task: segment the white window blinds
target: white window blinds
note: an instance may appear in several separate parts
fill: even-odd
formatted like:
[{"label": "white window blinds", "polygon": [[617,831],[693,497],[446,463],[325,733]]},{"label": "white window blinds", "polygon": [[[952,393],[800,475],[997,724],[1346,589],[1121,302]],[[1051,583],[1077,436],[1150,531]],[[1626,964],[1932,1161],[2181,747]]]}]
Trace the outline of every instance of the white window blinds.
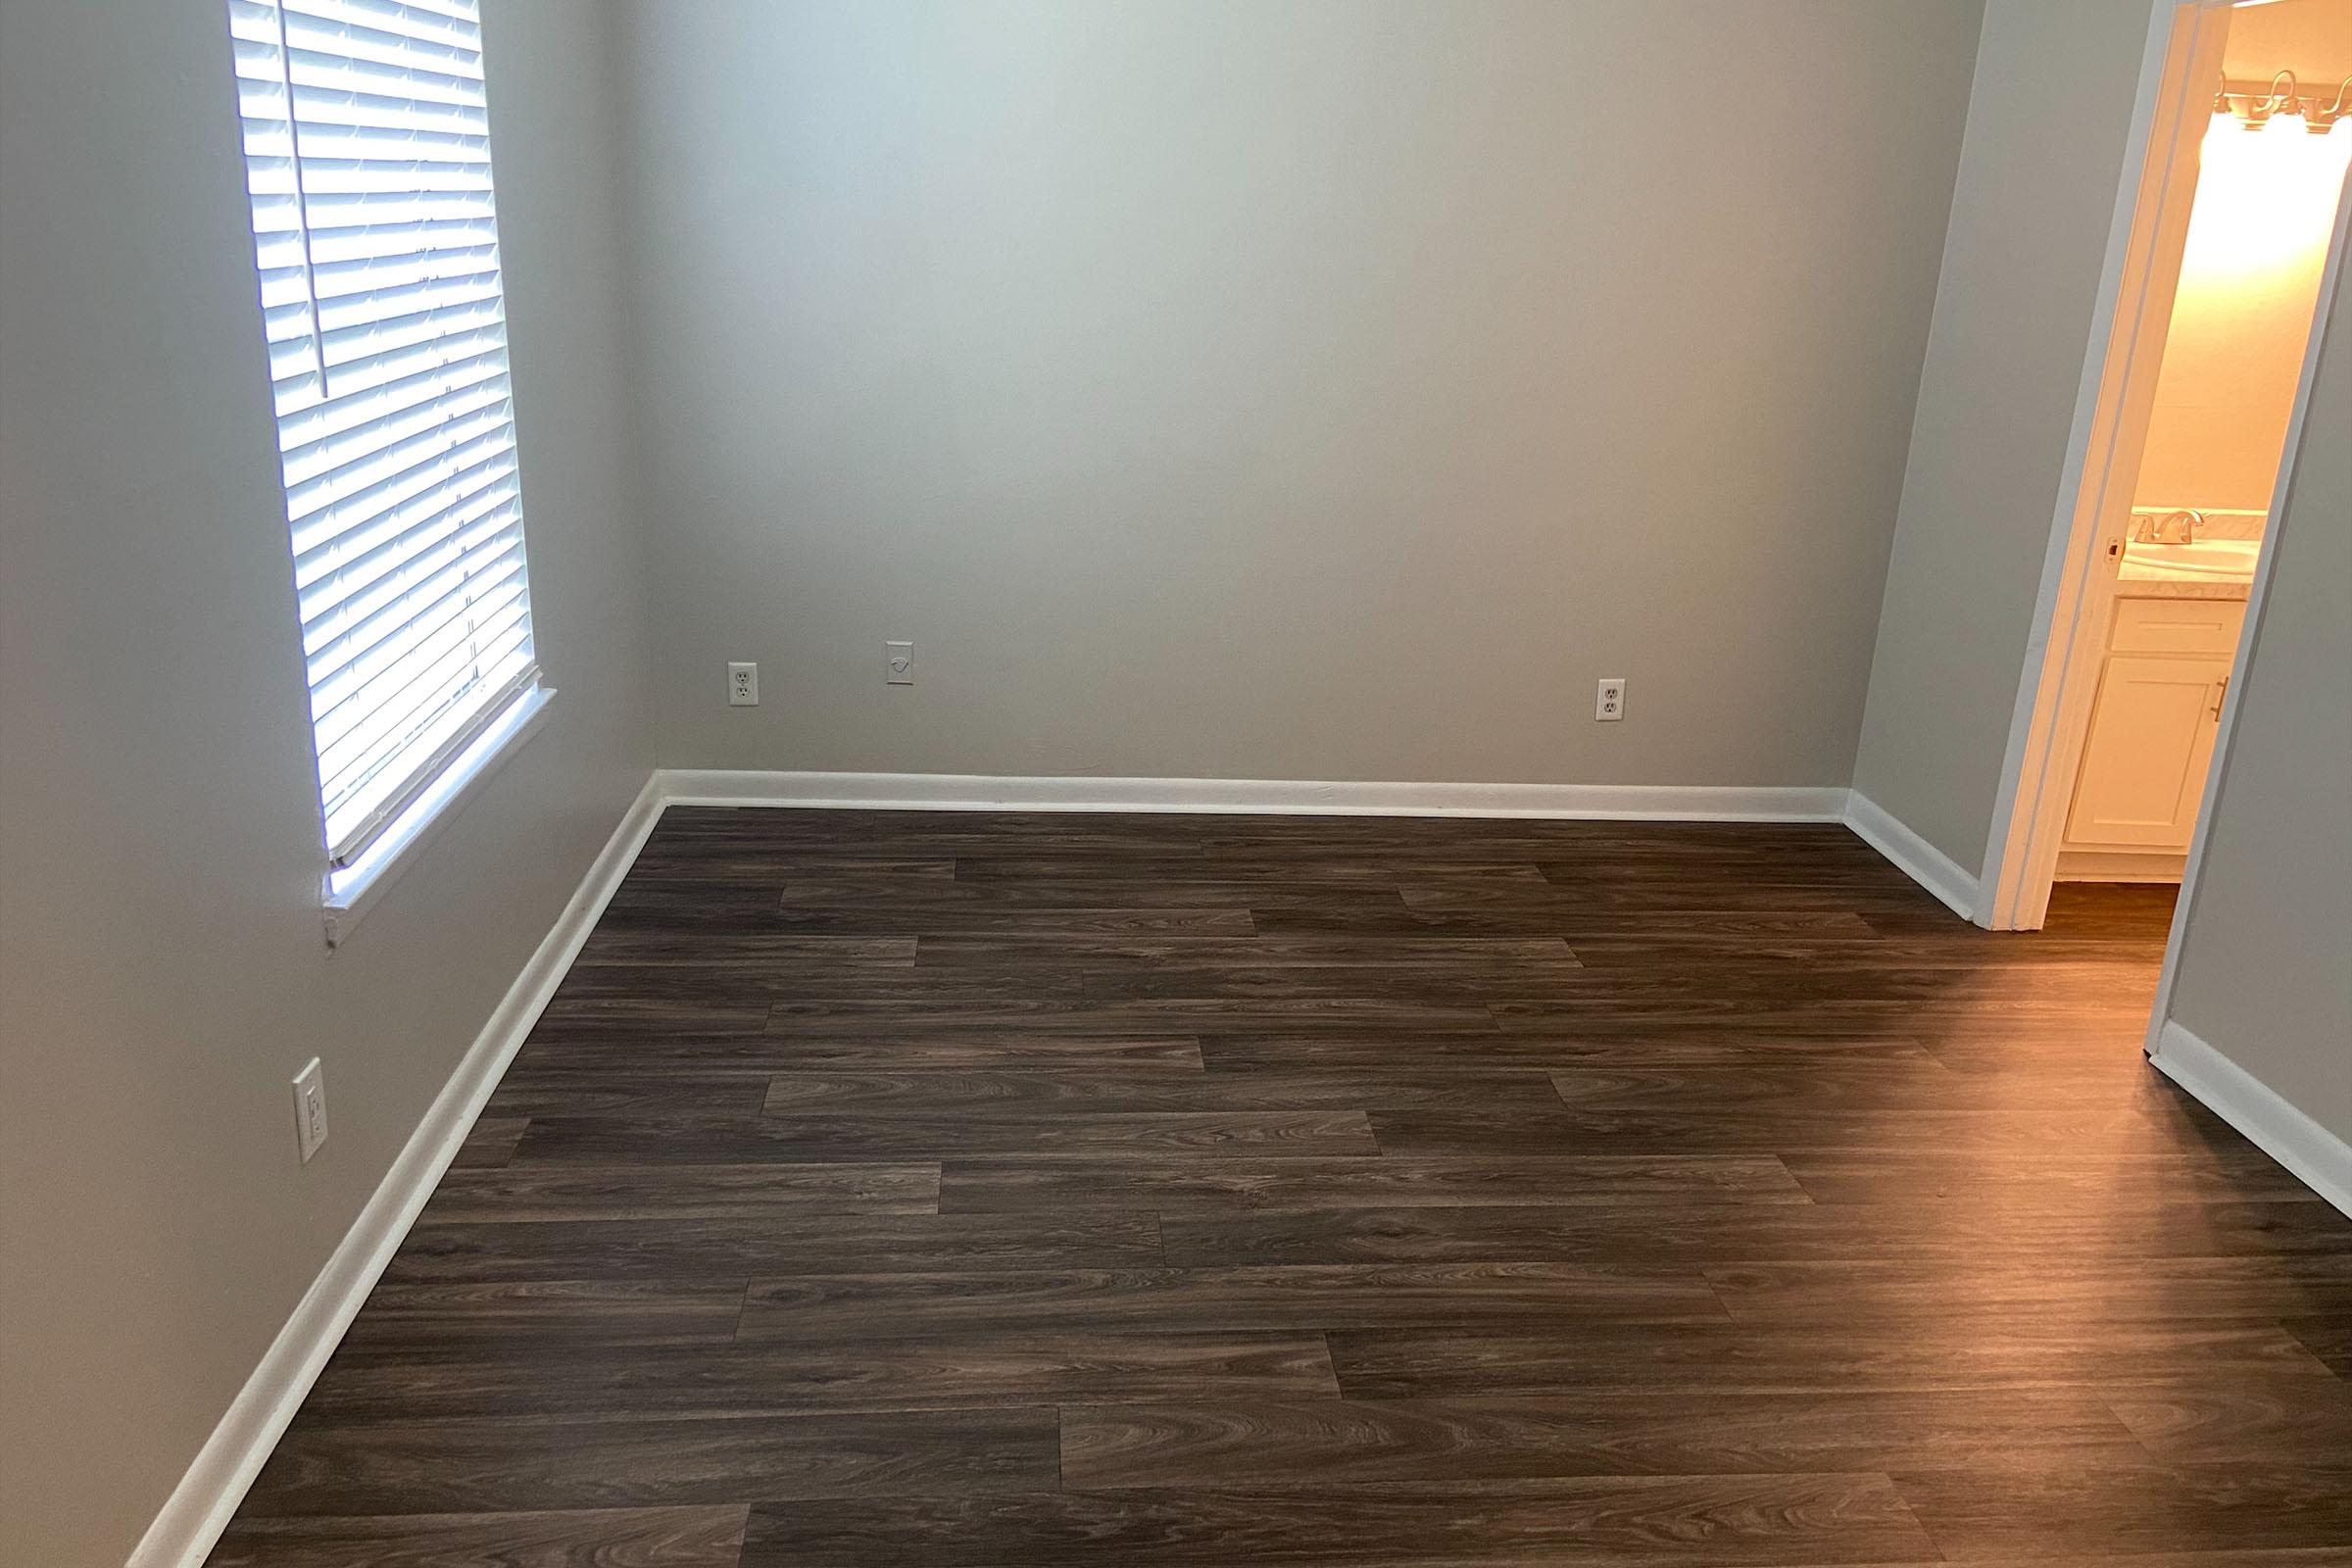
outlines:
[{"label": "white window blinds", "polygon": [[525,572],[523,529],[505,336],[480,37],[476,0],[229,0],[239,101],[327,847],[336,867],[348,864],[537,678]]}]

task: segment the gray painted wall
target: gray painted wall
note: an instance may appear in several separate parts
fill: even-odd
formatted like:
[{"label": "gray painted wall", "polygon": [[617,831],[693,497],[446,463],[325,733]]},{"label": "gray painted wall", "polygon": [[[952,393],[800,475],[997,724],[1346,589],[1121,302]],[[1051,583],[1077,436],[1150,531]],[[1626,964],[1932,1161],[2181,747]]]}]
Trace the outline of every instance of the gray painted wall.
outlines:
[{"label": "gray painted wall", "polygon": [[[1015,0],[992,7],[660,0],[633,8],[634,326],[654,495],[656,687],[667,765],[967,772],[1840,786],[1850,775],[1978,33],[1977,0],[1465,0],[1449,5],[1227,0]],[[2066,118],[2091,122],[2137,59],[2049,68]],[[723,706],[724,662],[760,662],[763,707]],[[883,684],[885,639],[917,641],[917,685]],[[1628,719],[1592,722],[1594,680],[1629,678]]]},{"label": "gray painted wall", "polygon": [[2291,486],[2283,503],[2272,580],[2249,662],[2177,971],[2172,1017],[2341,1139],[2352,1144],[2352,328],[2340,280]]},{"label": "gray painted wall", "polygon": [[1853,785],[1970,872],[1982,867],[2053,520],[2150,19],[2150,0],[1989,0],[1884,600]]},{"label": "gray painted wall", "polygon": [[[130,1549],[614,826],[651,765],[618,327],[609,12],[562,0],[494,0],[489,21],[493,106],[535,603],[543,658],[562,694],[542,729],[329,958],[316,902],[320,863],[299,647],[238,149],[224,6],[196,0],[8,1],[0,17],[0,1486],[6,1561],[54,1568],[112,1568]],[[297,1161],[287,1079],[314,1053],[325,1060],[332,1138],[309,1166]]]}]

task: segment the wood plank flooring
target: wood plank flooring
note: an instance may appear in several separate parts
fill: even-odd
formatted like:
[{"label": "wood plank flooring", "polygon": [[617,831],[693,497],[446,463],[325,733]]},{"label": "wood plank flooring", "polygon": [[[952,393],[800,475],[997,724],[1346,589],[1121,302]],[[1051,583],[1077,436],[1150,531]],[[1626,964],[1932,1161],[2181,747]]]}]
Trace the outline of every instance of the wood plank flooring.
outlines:
[{"label": "wood plank flooring", "polygon": [[2170,890],[2061,888],[2046,933],[1994,937],[1961,924],[1839,827],[1169,816],[670,809],[212,1557],[218,1568],[939,1568],[2026,1563],[2121,1568],[2321,1568],[2352,1561],[2352,1225],[2148,1068],[2138,1050],[2169,916]]}]

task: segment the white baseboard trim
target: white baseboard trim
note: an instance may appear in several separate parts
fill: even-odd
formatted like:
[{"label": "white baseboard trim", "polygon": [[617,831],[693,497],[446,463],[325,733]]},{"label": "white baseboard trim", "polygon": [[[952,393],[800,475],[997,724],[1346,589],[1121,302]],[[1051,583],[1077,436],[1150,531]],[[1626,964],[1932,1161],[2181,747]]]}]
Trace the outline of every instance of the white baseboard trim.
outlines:
[{"label": "white baseboard trim", "polygon": [[126,1568],[200,1568],[471,1127],[497,1082],[552,995],[654,827],[663,804],[658,774],[648,780],[547,934],[493,1012],[127,1560]]},{"label": "white baseboard trim", "polygon": [[1850,791],[1842,820],[1854,833],[1964,919],[1979,923],[1980,885],[1978,877],[1967,871],[1919,834],[1858,790]]},{"label": "white baseboard trim", "polygon": [[2168,1019],[2162,1026],[2152,1063],[2338,1210],[2352,1217],[2352,1148],[2221,1052],[2177,1021]]},{"label": "white baseboard trim", "polygon": [[2071,850],[2061,849],[2056,858],[2054,881],[2152,884],[2180,884],[2184,880],[2186,853]]},{"label": "white baseboard trim", "polygon": [[1841,821],[1848,792],[1841,787],[1723,787],[1325,781],[1064,776],[1010,776],[680,769],[660,774],[667,804],[752,807],[1211,812],[1794,822]]}]

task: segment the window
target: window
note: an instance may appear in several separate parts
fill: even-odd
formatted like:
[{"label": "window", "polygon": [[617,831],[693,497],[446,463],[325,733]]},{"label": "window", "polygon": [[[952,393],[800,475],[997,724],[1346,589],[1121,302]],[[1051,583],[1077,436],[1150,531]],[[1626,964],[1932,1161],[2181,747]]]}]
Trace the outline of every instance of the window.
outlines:
[{"label": "window", "polygon": [[451,797],[451,772],[494,753],[493,732],[511,729],[537,691],[476,0],[231,0],[229,8],[248,183],[300,616],[331,891],[366,858],[376,861]]}]

